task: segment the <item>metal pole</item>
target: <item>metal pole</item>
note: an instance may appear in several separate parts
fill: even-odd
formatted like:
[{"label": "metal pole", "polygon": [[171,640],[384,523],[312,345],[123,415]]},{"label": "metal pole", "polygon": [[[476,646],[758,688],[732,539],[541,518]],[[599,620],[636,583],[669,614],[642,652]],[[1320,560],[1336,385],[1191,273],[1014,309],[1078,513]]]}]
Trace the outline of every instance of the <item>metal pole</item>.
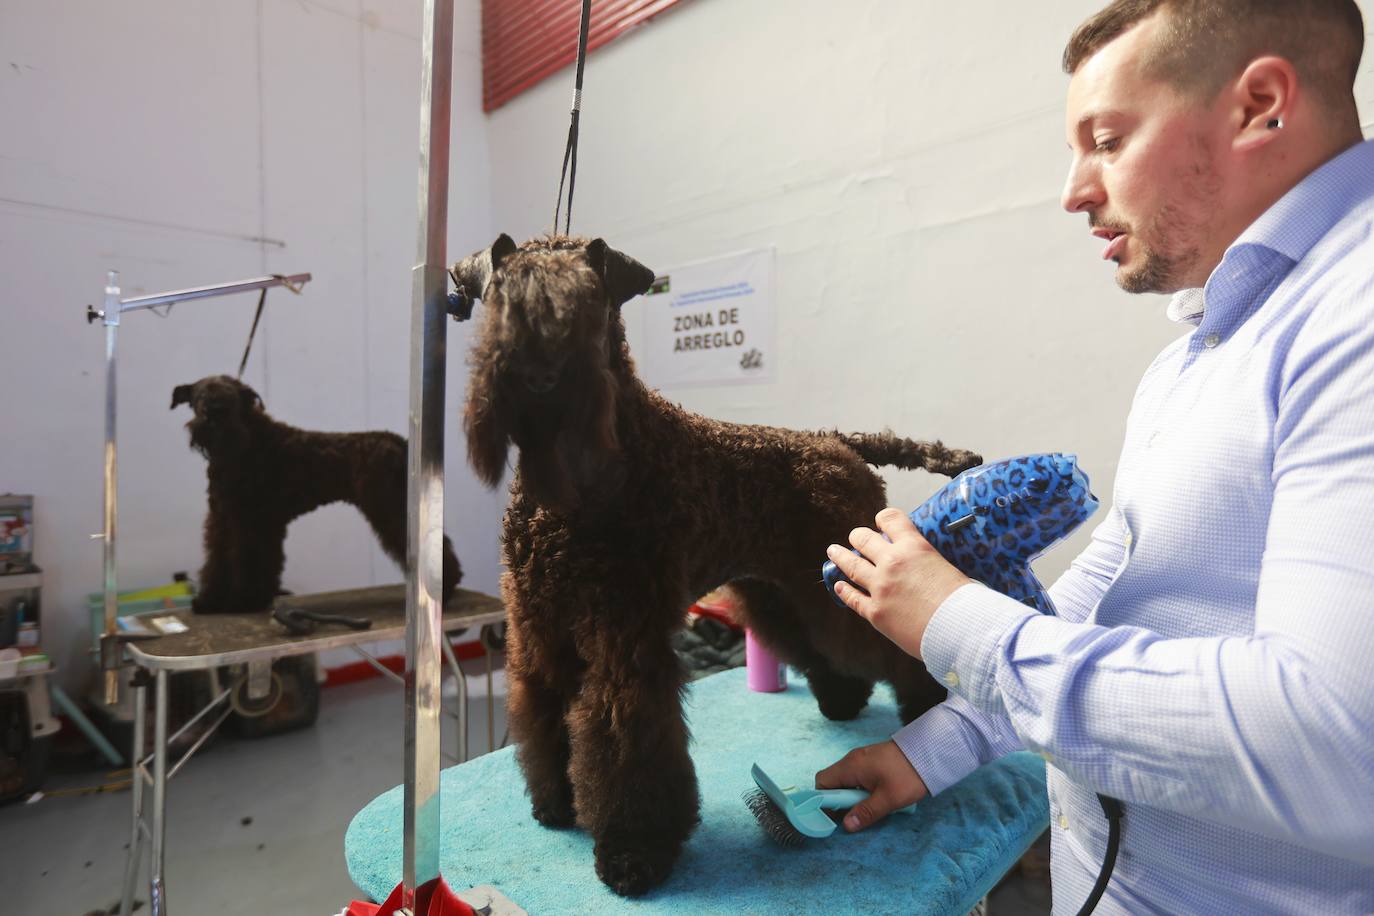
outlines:
[{"label": "metal pole", "polygon": [[[100,641],[100,662],[104,675],[104,701],[111,707],[118,702],[120,668],[124,659],[116,628],[118,599],[116,560],[117,498],[117,342],[122,313],[189,300],[281,286],[298,291],[300,286],[312,279],[310,273],[265,277],[231,283],[186,289],[121,300],[117,271],[109,270],[101,312],[87,307],[88,322],[99,316],[106,330],[105,440],[103,468],[104,509],[103,528],[104,631]],[[152,916],[163,916],[165,904],[163,882],[165,813],[167,684],[165,671],[157,675],[151,866]],[[121,913],[130,913],[141,853],[142,835],[145,828],[142,756],[145,727],[146,690],[141,687],[135,689],[134,747],[131,756],[133,814],[130,846],[121,898]]]},{"label": "metal pole", "polygon": [[106,393],[105,416],[103,560],[104,568],[104,636],[101,643],[101,660],[105,675],[105,703],[111,705],[117,704],[120,651],[114,639],[117,608],[117,582],[115,549],[117,506],[116,404],[117,337],[121,314],[117,271],[110,270],[107,275],[107,285],[105,289],[103,321],[106,328]]},{"label": "metal pole", "polygon": [[120,914],[129,914],[133,912],[132,905],[141,855],[144,826],[144,782],[141,761],[145,740],[146,702],[146,688],[137,685],[133,692],[134,711],[133,742],[130,755],[131,765],[131,789],[133,813],[130,845],[121,897]]},{"label": "metal pole", "polygon": [[272,276],[160,293],[122,300],[119,311],[128,312],[197,299],[221,296],[281,286],[286,286],[294,290],[312,279],[310,272],[286,276]]},{"label": "metal pole", "polygon": [[166,899],[164,882],[165,864],[165,852],[167,765],[168,744],[167,739],[168,697],[169,675],[165,669],[156,672],[153,775],[153,818],[151,847],[151,868],[150,907],[152,916],[166,916]]},{"label": "metal pole", "polygon": [[418,243],[419,261],[412,274],[412,294],[408,504],[407,622],[403,888],[401,906],[413,913],[416,909],[416,889],[439,876],[440,798],[439,794],[441,686],[442,582],[443,454],[447,274],[445,270],[452,58],[453,0],[425,0],[422,45]]}]

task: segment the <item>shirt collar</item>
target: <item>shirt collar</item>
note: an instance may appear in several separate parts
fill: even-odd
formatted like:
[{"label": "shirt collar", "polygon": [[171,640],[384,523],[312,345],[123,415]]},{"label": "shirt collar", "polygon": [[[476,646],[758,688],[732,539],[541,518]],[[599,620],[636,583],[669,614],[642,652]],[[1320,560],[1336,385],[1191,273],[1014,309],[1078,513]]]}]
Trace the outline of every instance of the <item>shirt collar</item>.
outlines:
[{"label": "shirt collar", "polygon": [[1374,139],[1353,145],[1306,176],[1257,219],[1231,245],[1203,288],[1179,290],[1171,299],[1166,314],[1172,321],[1200,325],[1204,320],[1221,332],[1233,330],[1259,305],[1258,294],[1275,282],[1277,272],[1290,270],[1338,222],[1356,206],[1374,195]]},{"label": "shirt collar", "polygon": [[1199,287],[1181,290],[1175,293],[1169,302],[1166,313],[1170,320],[1179,323],[1188,323],[1195,326],[1201,323],[1204,311],[1204,289]]},{"label": "shirt collar", "polygon": [[1245,230],[1231,248],[1249,244],[1259,245],[1277,251],[1296,263],[1337,223],[1359,204],[1374,195],[1374,140],[1367,140],[1354,145],[1311,172]]}]

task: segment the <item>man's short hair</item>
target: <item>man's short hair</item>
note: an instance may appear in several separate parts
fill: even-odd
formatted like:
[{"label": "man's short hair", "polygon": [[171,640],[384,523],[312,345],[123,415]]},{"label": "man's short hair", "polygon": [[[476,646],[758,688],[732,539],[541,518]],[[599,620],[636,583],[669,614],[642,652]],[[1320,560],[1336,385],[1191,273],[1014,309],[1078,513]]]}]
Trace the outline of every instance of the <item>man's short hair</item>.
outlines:
[{"label": "man's short hair", "polygon": [[1101,48],[1143,20],[1161,10],[1165,16],[1163,32],[1144,63],[1146,75],[1174,85],[1183,92],[1211,98],[1250,61],[1265,54],[1279,55],[1293,64],[1301,80],[1330,106],[1339,110],[1353,110],[1353,87],[1363,50],[1364,30],[1362,15],[1354,0],[1115,0],[1076,29],[1063,54],[1064,72],[1072,74]]}]

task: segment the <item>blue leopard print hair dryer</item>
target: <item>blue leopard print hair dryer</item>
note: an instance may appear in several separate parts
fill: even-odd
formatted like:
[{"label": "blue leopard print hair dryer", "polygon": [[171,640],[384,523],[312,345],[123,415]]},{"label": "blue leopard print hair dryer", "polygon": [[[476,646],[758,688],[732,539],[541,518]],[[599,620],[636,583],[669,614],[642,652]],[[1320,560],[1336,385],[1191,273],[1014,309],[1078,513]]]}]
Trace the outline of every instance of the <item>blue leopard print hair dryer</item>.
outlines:
[{"label": "blue leopard print hair dryer", "polygon": [[[1072,533],[1095,512],[1099,504],[1074,454],[1046,453],[1017,457],[978,466],[958,475],[909,515],[924,537],[951,563],[967,576],[1049,615],[1055,613],[1050,597],[1030,569],[1030,562]],[[833,599],[844,606],[834,592],[836,582],[849,581],[831,561],[822,567],[823,580]]]}]

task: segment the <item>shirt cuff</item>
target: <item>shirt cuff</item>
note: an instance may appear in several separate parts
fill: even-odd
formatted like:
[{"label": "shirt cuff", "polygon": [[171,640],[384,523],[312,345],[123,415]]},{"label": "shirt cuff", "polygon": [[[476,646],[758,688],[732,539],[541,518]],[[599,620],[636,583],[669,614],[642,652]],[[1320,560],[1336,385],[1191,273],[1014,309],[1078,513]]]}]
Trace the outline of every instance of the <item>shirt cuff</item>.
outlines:
[{"label": "shirt cuff", "polygon": [[967,722],[957,713],[942,704],[932,708],[894,734],[892,739],[914,768],[932,797],[953,785],[980,766],[982,762],[966,734]]},{"label": "shirt cuff", "polygon": [[921,645],[922,659],[932,676],[985,713],[999,716],[1004,709],[996,677],[1003,642],[1023,621],[1040,615],[1036,610],[978,583],[972,583],[960,587],[943,602],[932,617],[923,635]]}]

